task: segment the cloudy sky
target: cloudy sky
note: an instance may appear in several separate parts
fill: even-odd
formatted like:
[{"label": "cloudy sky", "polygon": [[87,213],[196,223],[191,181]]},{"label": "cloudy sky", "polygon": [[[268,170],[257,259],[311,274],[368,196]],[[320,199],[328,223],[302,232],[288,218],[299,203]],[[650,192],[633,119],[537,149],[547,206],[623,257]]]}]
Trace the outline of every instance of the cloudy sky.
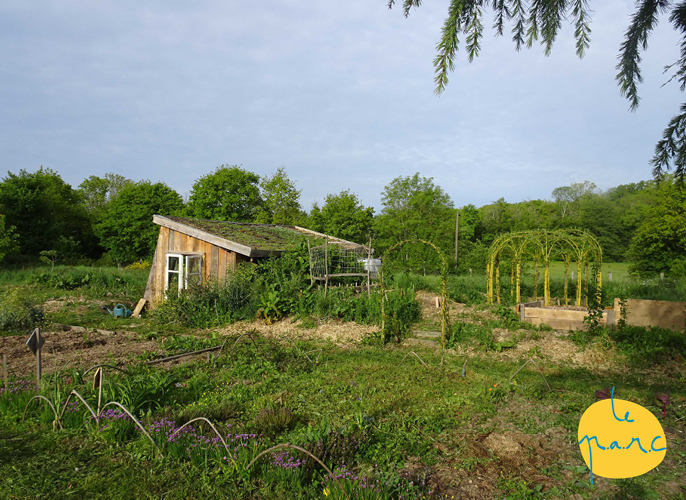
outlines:
[{"label": "cloudy sky", "polygon": [[640,86],[641,106],[632,114],[615,81],[617,54],[634,2],[626,0],[592,0],[592,42],[584,60],[575,57],[572,25],[566,24],[549,58],[540,46],[516,53],[508,35],[499,39],[486,29],[481,56],[470,64],[461,50],[446,93],[435,97],[432,62],[448,2],[428,0],[406,20],[399,8],[388,11],[385,0],[313,1],[280,0],[244,1],[227,0],[59,1],[4,0],[0,4],[0,143],[3,171],[35,170],[42,165],[57,171],[74,187],[88,176],[116,172],[133,179],[161,180],[186,196],[195,180],[222,164],[239,165],[260,175],[269,175],[282,165],[299,187],[305,208],[329,194],[350,188],[365,204],[381,209],[380,192],[393,178],[419,172],[445,189],[457,206],[487,204],[503,196],[508,202],[549,197],[554,187],[590,179],[603,189],[649,178],[653,147],[684,97],[675,83],[660,87],[668,78],[661,69],[678,58],[678,39],[664,16],[643,59],[645,82]]}]

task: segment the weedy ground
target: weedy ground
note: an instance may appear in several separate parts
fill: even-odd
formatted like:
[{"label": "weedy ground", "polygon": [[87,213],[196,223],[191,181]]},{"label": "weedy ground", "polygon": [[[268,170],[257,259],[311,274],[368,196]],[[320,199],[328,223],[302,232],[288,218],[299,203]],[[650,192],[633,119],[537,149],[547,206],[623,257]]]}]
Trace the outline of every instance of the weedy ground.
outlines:
[{"label": "weedy ground", "polygon": [[[675,348],[641,360],[640,352],[601,334],[582,337],[520,325],[505,308],[467,307],[451,302],[452,327],[448,351],[393,344],[379,345],[372,328],[312,317],[268,326],[250,322],[212,330],[168,329],[149,318],[117,321],[101,310],[101,302],[134,302],[136,293],[113,287],[109,292],[59,289],[38,283],[5,283],[3,291],[20,288],[45,313],[47,321],[83,327],[67,332],[46,326],[46,340],[64,348],[48,355],[42,393],[59,409],[66,407],[61,428],[53,428],[54,414],[45,401],[32,401],[23,419],[24,408],[35,393],[30,363],[15,365],[9,352],[10,386],[0,396],[0,498],[264,498],[623,498],[686,498],[686,370],[682,352]],[[596,477],[593,486],[576,444],[578,421],[585,410],[597,400],[596,392],[614,386],[616,396],[641,404],[657,416],[666,433],[668,452],[661,466],[634,479],[612,480]],[[102,403],[118,401],[131,411],[151,435],[154,446],[124,413],[111,405],[98,423],[81,403],[65,404],[70,390],[75,390],[96,409],[99,384],[85,370],[97,362],[112,362],[130,373],[106,370],[102,382]],[[141,363],[152,358],[225,343],[225,350],[148,367]],[[290,443],[316,454],[333,473],[333,477],[313,459],[292,448],[279,448],[262,456],[247,470],[247,466],[262,452],[279,443]],[[226,440],[230,457],[207,424],[195,421],[175,436],[173,432],[196,417],[207,417]],[[439,320],[427,300],[420,329],[435,329]],[[25,337],[1,336],[0,351],[18,350]],[[122,336],[131,351],[119,352],[115,339]],[[531,363],[511,378],[527,359],[534,359],[543,375]],[[316,331],[333,332],[326,341]],[[668,393],[669,405],[657,398]]]}]

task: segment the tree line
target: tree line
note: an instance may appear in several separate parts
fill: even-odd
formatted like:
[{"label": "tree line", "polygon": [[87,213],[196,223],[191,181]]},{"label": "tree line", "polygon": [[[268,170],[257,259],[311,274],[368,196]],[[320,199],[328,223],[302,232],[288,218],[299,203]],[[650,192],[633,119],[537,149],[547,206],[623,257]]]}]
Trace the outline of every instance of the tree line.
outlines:
[{"label": "tree line", "polygon": [[[382,191],[380,213],[363,205],[357,195],[347,190],[327,195],[322,204],[314,203],[308,212],[302,207],[299,190],[283,168],[264,178],[238,166],[223,165],[196,180],[186,203],[177,192],[162,182],[133,181],[117,174],[89,177],[75,188],[66,183],[58,173],[43,167],[32,173],[22,170],[17,174],[9,172],[0,183],[0,259],[9,265],[34,262],[38,259],[69,263],[90,262],[121,265],[152,258],[159,228],[151,222],[153,214],[172,215],[227,221],[296,225],[359,243],[367,243],[371,240],[377,256],[399,241],[411,239],[429,240],[443,251],[453,272],[482,274],[490,244],[499,234],[519,230],[578,228],[590,231],[603,247],[604,261],[633,262],[632,270],[639,275],[653,275],[662,272],[675,277],[686,276],[686,192],[671,178],[620,185],[603,192],[589,181],[554,188],[550,200],[533,200],[509,203],[502,198],[481,207],[467,205],[457,208],[446,191],[418,173],[393,179]],[[396,257],[403,269],[431,274],[441,268],[434,251],[423,245],[408,245]],[[459,258],[454,259],[456,240]]]}]

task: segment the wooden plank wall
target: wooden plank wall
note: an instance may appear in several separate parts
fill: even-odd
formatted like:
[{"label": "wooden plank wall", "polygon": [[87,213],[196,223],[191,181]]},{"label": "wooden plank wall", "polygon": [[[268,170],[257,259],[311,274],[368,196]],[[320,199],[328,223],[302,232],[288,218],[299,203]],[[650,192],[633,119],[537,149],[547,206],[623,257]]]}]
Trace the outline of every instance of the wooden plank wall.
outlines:
[{"label": "wooden plank wall", "polygon": [[238,262],[250,261],[249,258],[201,240],[161,226],[153,262],[144,297],[153,303],[163,299],[166,267],[166,253],[183,252],[191,252],[203,254],[203,278],[204,282],[214,279],[224,280],[227,272],[234,271]]}]

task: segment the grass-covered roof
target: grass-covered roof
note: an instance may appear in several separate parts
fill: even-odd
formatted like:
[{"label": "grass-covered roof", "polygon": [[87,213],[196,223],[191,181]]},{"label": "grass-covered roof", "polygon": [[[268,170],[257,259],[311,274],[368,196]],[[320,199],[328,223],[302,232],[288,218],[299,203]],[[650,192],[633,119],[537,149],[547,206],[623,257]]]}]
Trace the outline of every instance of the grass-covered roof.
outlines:
[{"label": "grass-covered roof", "polygon": [[257,250],[276,251],[282,251],[295,250],[301,243],[310,239],[314,245],[323,244],[324,239],[316,235],[304,232],[292,226],[281,226],[265,224],[244,223],[176,217],[166,217],[173,221],[219,237]]}]

